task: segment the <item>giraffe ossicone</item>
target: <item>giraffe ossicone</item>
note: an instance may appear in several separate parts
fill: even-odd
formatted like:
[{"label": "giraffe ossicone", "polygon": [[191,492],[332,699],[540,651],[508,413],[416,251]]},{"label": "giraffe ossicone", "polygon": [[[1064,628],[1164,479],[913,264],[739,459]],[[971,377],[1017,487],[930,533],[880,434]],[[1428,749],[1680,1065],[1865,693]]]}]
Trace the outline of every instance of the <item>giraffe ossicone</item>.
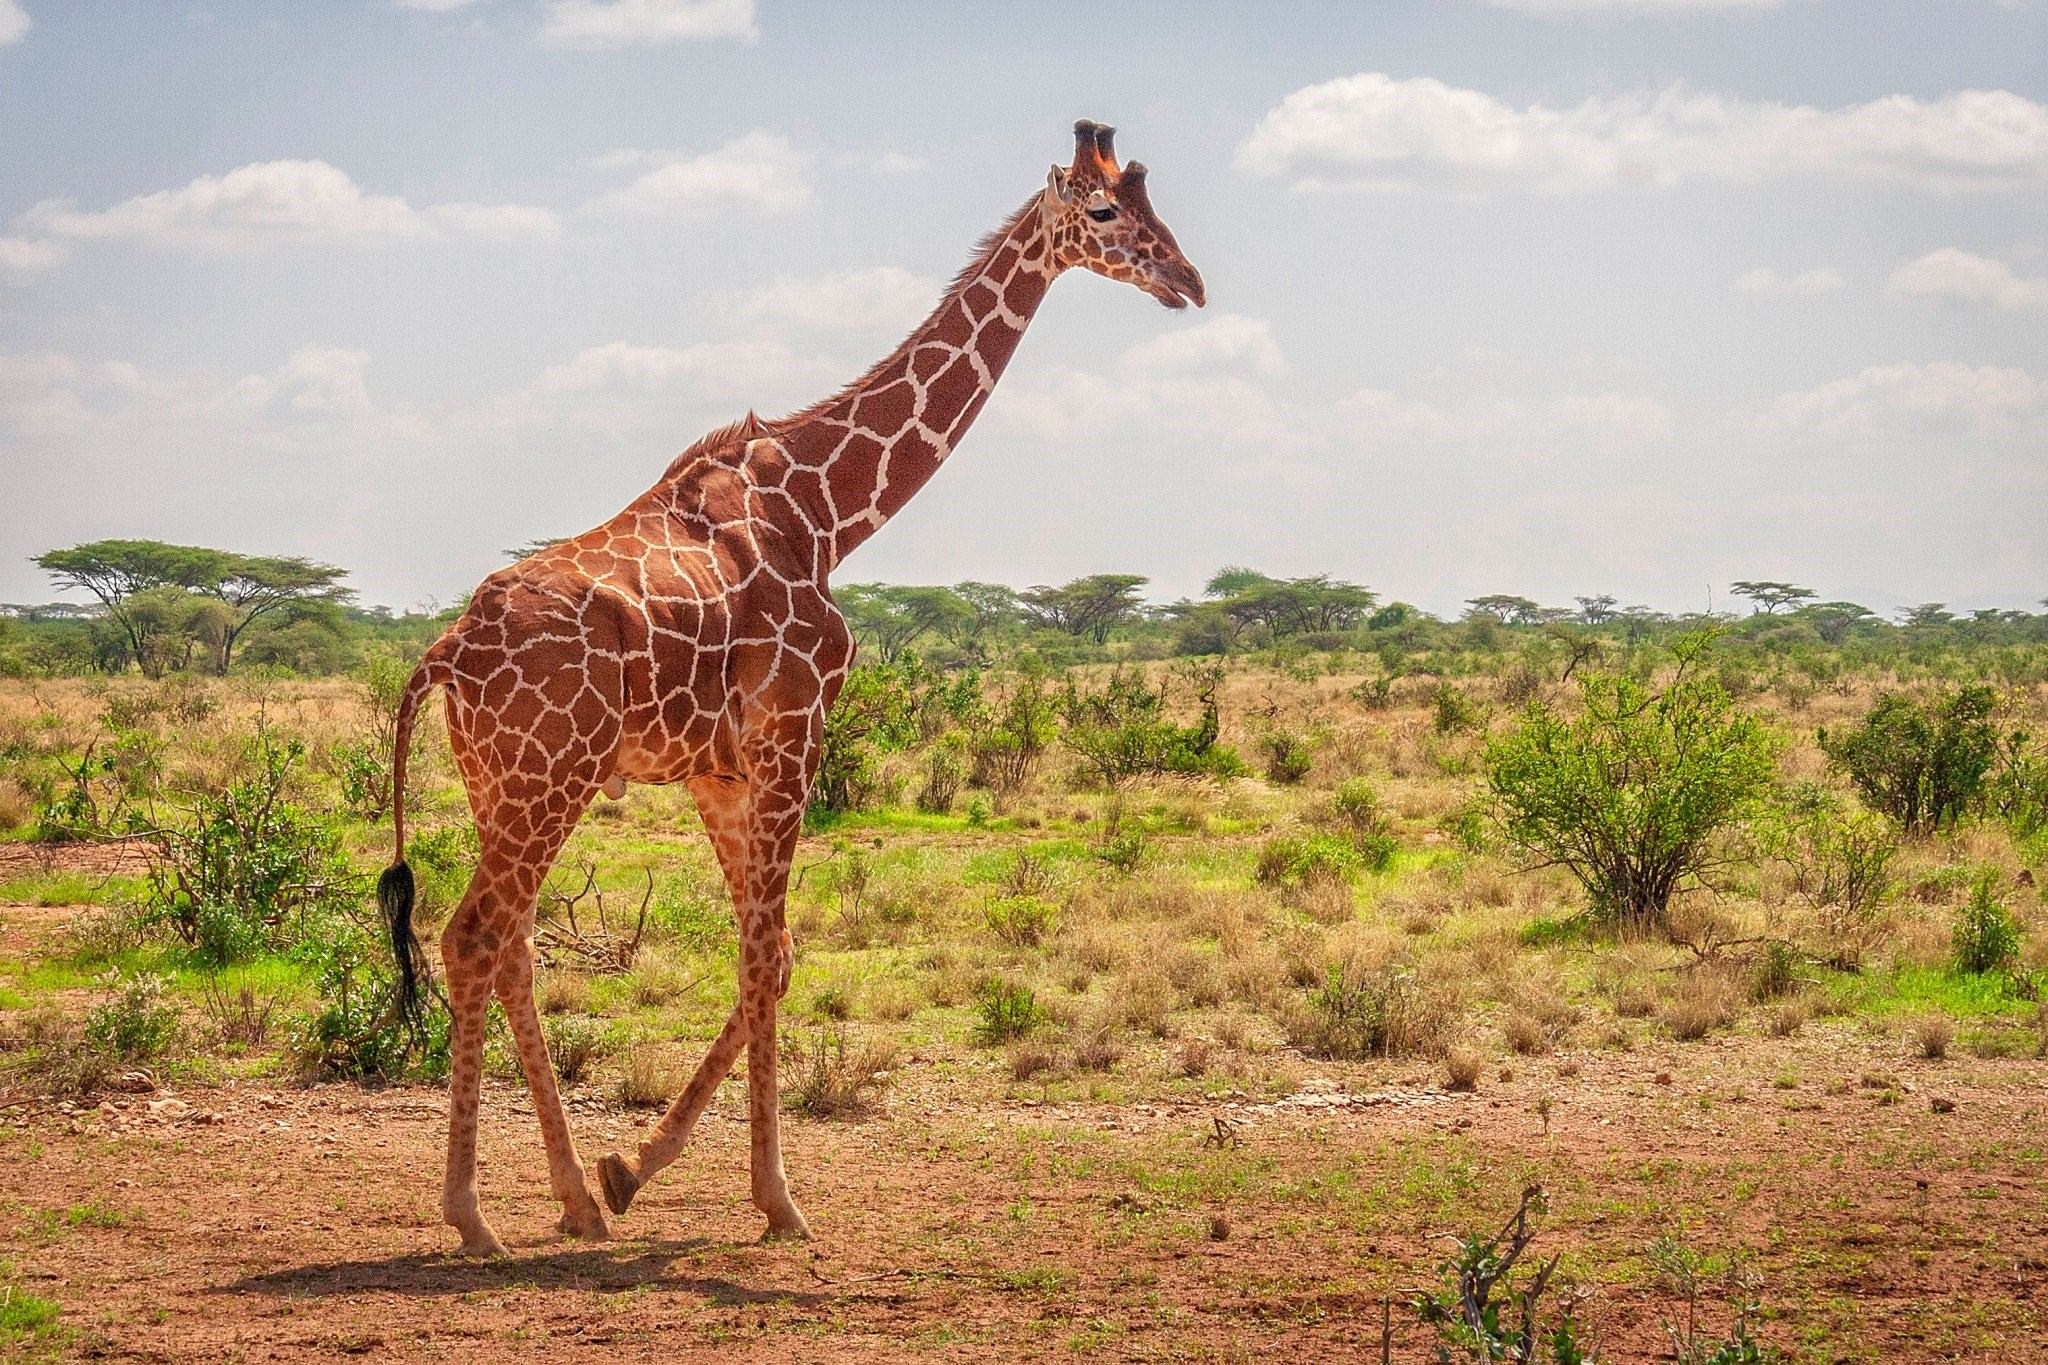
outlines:
[{"label": "giraffe ossicone", "polygon": [[748,1059],[752,1197],[775,1237],[808,1233],[783,1172],[776,1092],[776,1014],[795,960],[783,904],[828,711],[854,659],[853,641],[828,592],[830,572],[928,482],[981,410],[1054,278],[1077,266],[1136,286],[1171,308],[1206,302],[1203,281],[1152,208],[1142,164],[1117,165],[1111,128],[1085,120],[1075,126],[1075,154],[979,248],[927,319],[890,355],[839,393],[778,421],[748,416],[697,441],[644,493],[606,523],[491,574],[413,673],[398,710],[393,829],[400,855],[378,886],[399,967],[400,1007],[417,1022],[426,965],[412,928],[412,876],[403,859],[405,762],[418,707],[437,688],[479,836],[479,866],[439,941],[450,1026],[451,1097],[442,1211],[470,1255],[503,1250],[478,1205],[475,1156],[484,1020],[492,996],[502,1003],[528,1081],[566,1234],[601,1239],[608,1231],[572,1139],[534,1004],[532,936],[539,888],[577,820],[599,792],[618,798],[628,782],[686,784],[699,810],[730,890],[739,928],[739,1001],[694,1075],[630,1160],[615,1152],[600,1162],[599,1187],[613,1214],[624,1214],[640,1186],[676,1157],[743,1048]]}]

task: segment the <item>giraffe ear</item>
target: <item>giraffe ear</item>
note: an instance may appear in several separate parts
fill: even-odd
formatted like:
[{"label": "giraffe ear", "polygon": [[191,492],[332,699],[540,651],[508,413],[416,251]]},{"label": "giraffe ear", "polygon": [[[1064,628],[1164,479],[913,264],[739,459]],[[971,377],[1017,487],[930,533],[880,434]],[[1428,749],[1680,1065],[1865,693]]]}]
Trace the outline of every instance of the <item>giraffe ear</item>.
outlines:
[{"label": "giraffe ear", "polygon": [[1050,168],[1047,183],[1046,194],[1049,208],[1055,204],[1062,206],[1072,203],[1072,191],[1069,181],[1068,171],[1054,163]]}]

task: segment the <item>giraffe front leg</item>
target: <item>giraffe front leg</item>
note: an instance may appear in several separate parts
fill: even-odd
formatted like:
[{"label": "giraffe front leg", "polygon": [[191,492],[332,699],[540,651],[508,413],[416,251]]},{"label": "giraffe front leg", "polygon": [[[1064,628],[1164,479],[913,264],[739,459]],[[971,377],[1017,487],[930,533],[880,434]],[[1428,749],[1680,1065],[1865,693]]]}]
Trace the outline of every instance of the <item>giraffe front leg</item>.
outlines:
[{"label": "giraffe front leg", "polygon": [[531,948],[522,940],[509,947],[497,971],[497,992],[512,1030],[540,1126],[549,1166],[551,1189],[565,1210],[557,1226],[565,1234],[590,1240],[608,1240],[610,1230],[586,1184],[585,1171],[576,1150],[533,997]]},{"label": "giraffe front leg", "polygon": [[691,1079],[641,1146],[632,1162],[614,1150],[599,1161],[598,1176],[606,1204],[614,1214],[625,1214],[642,1185],[675,1160],[687,1143],[694,1127],[734,1064],[745,1039],[745,1024],[742,1011],[736,1006]]},{"label": "giraffe front leg", "polygon": [[779,1000],[788,988],[793,962],[793,943],[781,923],[779,899],[767,924],[742,926],[741,1007],[746,1015],[747,1030],[752,1201],[768,1220],[765,1240],[808,1239],[808,1224],[790,1195],[779,1142],[779,1118],[777,1012]]}]

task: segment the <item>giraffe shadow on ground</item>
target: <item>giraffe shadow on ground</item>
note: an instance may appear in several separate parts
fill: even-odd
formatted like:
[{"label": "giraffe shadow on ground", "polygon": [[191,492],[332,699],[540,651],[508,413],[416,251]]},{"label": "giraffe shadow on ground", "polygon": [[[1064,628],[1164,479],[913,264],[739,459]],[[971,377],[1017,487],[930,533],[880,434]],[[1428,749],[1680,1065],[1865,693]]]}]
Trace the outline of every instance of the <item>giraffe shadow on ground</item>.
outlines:
[{"label": "giraffe shadow on ground", "polygon": [[830,1296],[818,1292],[742,1285],[727,1279],[674,1273],[676,1259],[717,1245],[697,1237],[514,1255],[475,1261],[444,1253],[411,1253],[382,1258],[319,1263],[253,1275],[213,1288],[215,1294],[253,1293],[292,1298],[315,1298],[375,1293],[444,1297],[517,1288],[563,1289],[605,1293],[644,1289],[694,1295],[722,1307],[777,1302],[815,1307]]}]

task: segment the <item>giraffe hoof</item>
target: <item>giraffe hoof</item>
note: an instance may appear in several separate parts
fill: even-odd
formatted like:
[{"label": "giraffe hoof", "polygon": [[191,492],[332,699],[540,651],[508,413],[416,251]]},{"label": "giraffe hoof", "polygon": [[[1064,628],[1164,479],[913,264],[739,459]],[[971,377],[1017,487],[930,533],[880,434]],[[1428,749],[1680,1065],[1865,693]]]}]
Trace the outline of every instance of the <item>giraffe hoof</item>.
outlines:
[{"label": "giraffe hoof", "polygon": [[589,1241],[606,1241],[610,1239],[609,1229],[604,1218],[593,1203],[584,1211],[566,1211],[558,1222],[558,1230],[569,1237]]},{"label": "giraffe hoof", "polygon": [[627,1212],[642,1182],[618,1153],[610,1153],[603,1157],[598,1164],[598,1181],[606,1204],[613,1214],[622,1215]]},{"label": "giraffe hoof", "polygon": [[769,1215],[769,1223],[761,1238],[762,1243],[786,1243],[808,1242],[811,1236],[807,1223],[799,1212],[792,1208],[785,1212]]},{"label": "giraffe hoof", "polygon": [[492,1259],[508,1255],[507,1249],[489,1229],[484,1229],[479,1232],[465,1235],[457,1252],[461,1258],[475,1260]]}]

